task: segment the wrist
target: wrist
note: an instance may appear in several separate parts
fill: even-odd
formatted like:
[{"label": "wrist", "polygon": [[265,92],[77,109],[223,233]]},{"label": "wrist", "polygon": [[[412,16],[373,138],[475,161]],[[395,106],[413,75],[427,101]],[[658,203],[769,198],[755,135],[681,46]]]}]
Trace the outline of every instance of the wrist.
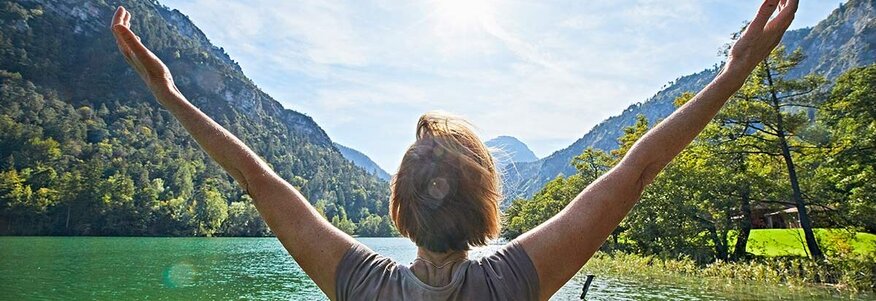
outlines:
[{"label": "wrist", "polygon": [[739,88],[743,85],[745,81],[754,69],[755,68],[743,62],[730,59],[727,61],[714,80],[715,83],[729,86]]},{"label": "wrist", "polygon": [[746,60],[734,58],[733,56],[729,57],[722,70],[722,74],[725,73],[732,74],[730,75],[740,74],[744,77],[746,77],[754,70],[757,65],[757,62],[751,63]]},{"label": "wrist", "polygon": [[170,91],[175,90],[175,84],[173,80],[168,78],[163,78],[161,79],[150,79],[145,81],[149,89],[155,92],[164,91]]},{"label": "wrist", "polygon": [[172,81],[167,81],[165,82],[160,82],[150,83],[147,85],[149,89],[157,99],[160,103],[164,103],[165,100],[178,94],[179,92],[175,85]]}]

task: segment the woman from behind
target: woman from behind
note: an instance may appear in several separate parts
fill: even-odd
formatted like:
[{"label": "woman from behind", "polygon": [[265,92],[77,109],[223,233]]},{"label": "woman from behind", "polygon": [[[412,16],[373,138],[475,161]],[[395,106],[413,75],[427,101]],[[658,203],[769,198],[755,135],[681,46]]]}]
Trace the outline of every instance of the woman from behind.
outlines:
[{"label": "woman from behind", "polygon": [[432,113],[424,115],[418,122],[415,142],[406,153],[391,186],[391,215],[400,232],[418,245],[417,260],[409,267],[380,256],[334,227],[320,215],[296,189],[273,172],[263,160],[239,140],[189,102],[176,87],[168,69],[129,28],[131,16],[123,7],[117,10],[111,26],[120,50],[127,61],[142,78],[158,101],[174,115],[209,155],[227,171],[252,197],[261,215],[289,253],[329,298],[339,300],[547,300],[573,276],[597,250],[641,196],[642,191],[673,158],[684,149],[706,125],[755,68],[779,42],[792,21],[798,5],[798,0],[765,0],[757,14],[731,50],[725,66],[715,79],[693,98],[641,138],[617,165],[586,188],[557,215],[511,242],[494,254],[475,261],[467,260],[469,248],[484,245],[498,235],[500,187],[495,167],[487,149],[463,119]]}]

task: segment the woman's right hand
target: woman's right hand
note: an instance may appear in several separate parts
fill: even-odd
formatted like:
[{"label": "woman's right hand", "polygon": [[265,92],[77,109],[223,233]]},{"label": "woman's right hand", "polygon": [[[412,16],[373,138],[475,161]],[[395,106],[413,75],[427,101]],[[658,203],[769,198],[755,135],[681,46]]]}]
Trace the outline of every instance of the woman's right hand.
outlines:
[{"label": "woman's right hand", "polygon": [[111,28],[119,49],[128,63],[139,75],[153,92],[157,92],[156,89],[160,89],[172,87],[173,83],[171,73],[164,63],[153,53],[141,43],[140,38],[130,30],[130,24],[131,14],[121,6],[117,10],[112,21]]},{"label": "woman's right hand", "polygon": [[[798,7],[798,0],[765,0],[755,17],[748,26],[731,49],[729,58],[727,63],[728,69],[740,68],[746,70],[746,74],[750,73],[759,63],[765,59],[778,44],[781,40],[782,36],[789,27],[793,20]],[[778,14],[773,20],[769,19],[778,8]]]}]

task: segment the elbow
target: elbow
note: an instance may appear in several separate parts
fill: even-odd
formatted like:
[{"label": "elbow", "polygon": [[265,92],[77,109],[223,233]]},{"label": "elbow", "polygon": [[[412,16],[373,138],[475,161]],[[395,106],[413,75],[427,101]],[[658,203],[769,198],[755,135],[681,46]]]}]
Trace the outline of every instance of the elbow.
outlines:
[{"label": "elbow", "polygon": [[649,185],[653,182],[662,170],[662,166],[659,166],[655,164],[651,164],[646,166],[642,171],[638,181],[638,188],[642,191]]},{"label": "elbow", "polygon": [[268,169],[261,169],[257,169],[242,171],[237,171],[237,175],[234,176],[236,181],[247,194],[255,200],[260,199],[266,194],[270,194],[275,184],[288,184],[287,182],[279,177]]},{"label": "elbow", "polygon": [[646,187],[652,183],[663,168],[664,164],[659,164],[658,161],[652,158],[645,158],[641,156],[636,156],[631,152],[622,160],[621,164],[629,167],[629,169],[633,176],[636,176],[636,188],[641,192]]},{"label": "elbow", "polygon": [[246,169],[246,166],[238,166],[234,167],[225,169],[237,183],[245,193],[252,195],[252,190],[254,185],[256,185],[259,180],[258,173],[250,169]]},{"label": "elbow", "polygon": [[243,156],[243,160],[239,160],[239,164],[227,170],[244,191],[251,196],[254,197],[253,192],[258,189],[259,186],[263,186],[266,181],[273,179],[271,170],[260,162],[253,153],[252,157]]},{"label": "elbow", "polygon": [[245,193],[250,194],[250,184],[249,186],[250,181],[243,174],[236,170],[235,171],[231,171],[229,172],[234,179]]}]

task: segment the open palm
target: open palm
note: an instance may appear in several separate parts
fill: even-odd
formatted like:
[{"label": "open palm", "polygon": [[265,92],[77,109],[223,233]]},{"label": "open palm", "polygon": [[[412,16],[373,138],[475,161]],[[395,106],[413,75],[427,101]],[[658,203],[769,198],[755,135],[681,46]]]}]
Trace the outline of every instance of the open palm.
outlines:
[{"label": "open palm", "polygon": [[172,77],[168,69],[165,65],[158,57],[142,44],[139,37],[131,31],[130,26],[131,14],[127,10],[120,6],[115,13],[111,26],[112,32],[116,39],[117,45],[119,49],[128,63],[140,76],[150,88],[165,86],[172,83]]},{"label": "open palm", "polygon": [[[735,44],[731,49],[729,62],[733,64],[738,64],[747,68],[751,69],[766,58],[773,49],[777,46],[785,32],[793,21],[798,5],[798,0],[765,0],[757,14]],[[775,18],[770,19],[777,9],[778,12]]]}]

